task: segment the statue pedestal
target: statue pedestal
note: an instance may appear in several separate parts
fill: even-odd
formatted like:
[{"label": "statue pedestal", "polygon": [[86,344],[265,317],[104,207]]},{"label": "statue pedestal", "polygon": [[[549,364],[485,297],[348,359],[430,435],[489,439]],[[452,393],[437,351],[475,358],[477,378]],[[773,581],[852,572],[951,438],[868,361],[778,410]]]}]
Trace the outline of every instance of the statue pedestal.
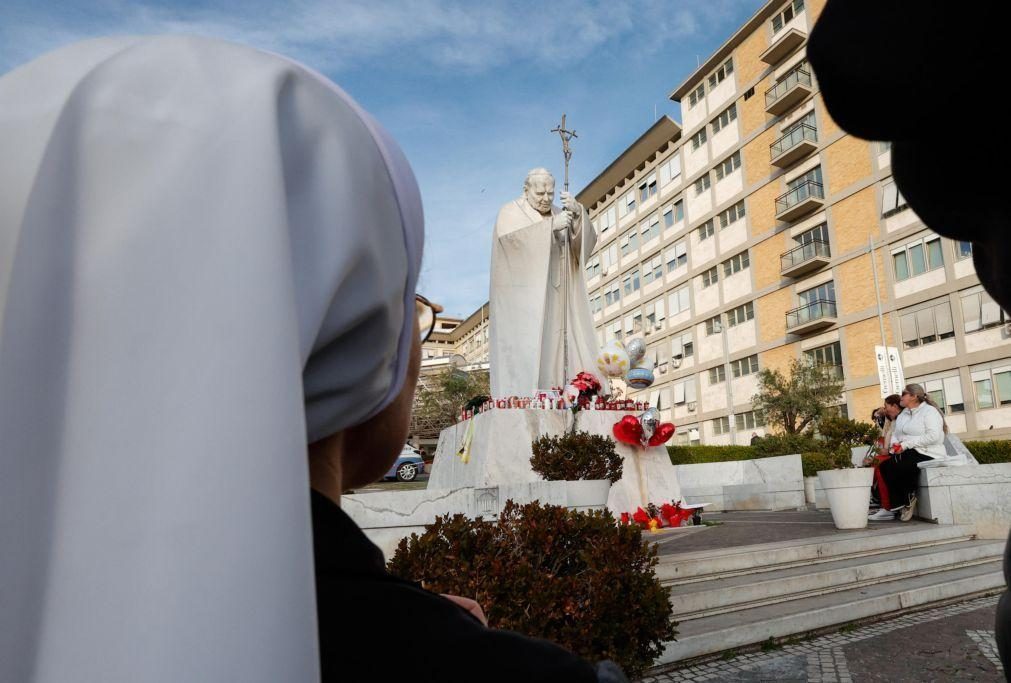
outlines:
[{"label": "statue pedestal", "polygon": [[[573,416],[569,410],[499,409],[479,414],[442,431],[428,483],[428,490],[445,490],[469,487],[488,487],[541,481],[541,477],[531,470],[532,442],[543,435],[559,435],[571,427]],[[650,502],[660,504],[681,499],[681,492],[674,467],[664,446],[642,449],[616,443],[616,450],[624,461],[623,478],[611,486],[607,506],[616,517],[623,512],[632,512]],[[577,430],[612,437],[612,426],[625,415],[636,412],[582,410],[575,417]],[[457,454],[464,441],[472,421],[473,427],[469,462],[465,463]]]}]

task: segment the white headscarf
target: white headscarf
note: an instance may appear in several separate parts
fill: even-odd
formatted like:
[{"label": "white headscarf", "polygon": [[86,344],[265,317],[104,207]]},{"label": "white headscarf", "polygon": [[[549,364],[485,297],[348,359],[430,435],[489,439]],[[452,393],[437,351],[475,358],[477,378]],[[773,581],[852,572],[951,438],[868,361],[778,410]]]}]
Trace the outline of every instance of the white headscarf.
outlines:
[{"label": "white headscarf", "polygon": [[390,403],[403,386],[413,331],[413,302],[423,239],[420,196],[411,171],[395,143],[351,99],[326,79],[282,57],[214,40],[162,37],[94,40],[58,50],[0,78],[0,681],[225,681],[295,683],[319,678],[306,443],[362,422]]}]

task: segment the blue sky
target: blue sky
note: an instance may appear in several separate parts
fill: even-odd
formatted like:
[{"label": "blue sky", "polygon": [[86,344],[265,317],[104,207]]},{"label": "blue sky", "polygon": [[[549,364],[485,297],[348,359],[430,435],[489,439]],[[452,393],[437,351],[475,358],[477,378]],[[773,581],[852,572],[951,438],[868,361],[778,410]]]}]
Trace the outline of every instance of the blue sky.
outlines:
[{"label": "blue sky", "polygon": [[564,111],[579,137],[572,143],[571,190],[579,191],[654,121],[654,111],[680,120],[679,108],[666,95],[761,5],[761,0],[715,0],[510,2],[449,0],[298,0],[292,3],[167,1],[159,2],[4,0],[0,5],[0,73],[52,49],[85,38],[114,34],[185,33],[221,37],[287,54],[330,76],[384,124],[402,145],[418,178],[425,205],[427,230],[425,262],[419,291],[444,304],[448,313],[464,317],[487,300],[491,231],[499,205],[519,195],[526,170],[543,165],[554,171],[560,188],[562,162],[558,137],[549,133]]}]

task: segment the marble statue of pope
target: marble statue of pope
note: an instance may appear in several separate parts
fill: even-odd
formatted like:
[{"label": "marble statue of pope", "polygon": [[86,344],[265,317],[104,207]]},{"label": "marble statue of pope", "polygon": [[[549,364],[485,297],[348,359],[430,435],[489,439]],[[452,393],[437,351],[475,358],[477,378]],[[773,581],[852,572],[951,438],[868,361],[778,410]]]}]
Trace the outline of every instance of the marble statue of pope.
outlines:
[{"label": "marble statue of pope", "polygon": [[[603,380],[596,365],[598,350],[583,273],[596,242],[596,236],[585,209],[564,191],[560,197],[562,208],[553,204],[555,182],[549,171],[538,167],[527,174],[522,196],[504,205],[500,210],[495,224],[492,251],[490,293],[490,388],[493,397],[532,396],[537,390],[566,385],[578,372],[588,372]],[[563,377],[563,310],[567,310],[568,377]],[[563,246],[565,231],[569,233],[568,284],[567,288],[563,271]]]}]

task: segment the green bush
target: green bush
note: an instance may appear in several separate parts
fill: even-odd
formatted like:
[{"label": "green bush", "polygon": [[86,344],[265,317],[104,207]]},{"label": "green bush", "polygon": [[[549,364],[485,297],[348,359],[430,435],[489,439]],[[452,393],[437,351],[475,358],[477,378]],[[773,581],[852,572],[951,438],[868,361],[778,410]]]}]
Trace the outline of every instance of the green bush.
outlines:
[{"label": "green bush", "polygon": [[672,463],[676,465],[734,461],[751,459],[759,457],[751,446],[669,446],[668,450]]},{"label": "green bush", "polygon": [[780,434],[768,435],[757,441],[753,447],[758,457],[766,457],[818,451],[823,449],[824,445],[809,433],[793,434]]},{"label": "green bush", "polygon": [[530,460],[531,468],[546,480],[553,481],[564,481],[608,479],[614,484],[621,479],[623,470],[623,459],[616,453],[614,441],[609,437],[576,430],[557,436],[543,436],[532,443],[533,455]]},{"label": "green bush", "polygon": [[966,447],[973,455],[980,464],[994,464],[1011,462],[1011,441],[1007,440],[997,440],[993,441],[965,441],[963,442]]},{"label": "green bush", "polygon": [[816,476],[818,471],[837,469],[836,461],[832,455],[822,452],[806,452],[801,454],[803,474],[804,477]]},{"label": "green bush", "polygon": [[472,597],[482,605],[491,626],[551,640],[590,660],[612,659],[619,663],[634,680],[663,652],[663,643],[677,635],[668,593],[656,577],[657,547],[644,541],[637,525],[618,525],[608,511],[583,513],[556,506],[533,503],[520,506],[508,500],[497,524],[458,515],[439,518],[422,533],[401,541],[388,567],[392,574],[421,583],[429,591]]},{"label": "green bush", "polygon": [[831,450],[840,450],[843,446],[847,449],[862,445],[869,445],[881,434],[877,426],[870,423],[838,417],[829,417],[821,419],[817,428],[819,433],[823,438],[827,447]]}]

